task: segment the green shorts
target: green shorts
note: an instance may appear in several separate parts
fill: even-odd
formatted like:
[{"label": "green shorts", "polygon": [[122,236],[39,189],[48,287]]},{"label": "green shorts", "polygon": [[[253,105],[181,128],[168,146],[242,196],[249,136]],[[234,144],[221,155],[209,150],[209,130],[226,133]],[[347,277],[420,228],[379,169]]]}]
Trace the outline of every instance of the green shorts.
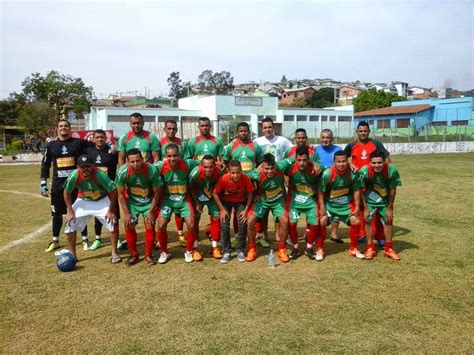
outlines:
[{"label": "green shorts", "polygon": [[135,204],[131,203],[127,203],[127,206],[131,215],[134,216],[138,217],[137,218],[141,215],[144,217],[142,218],[146,218],[149,213],[151,206],[151,202],[150,204],[140,205]]},{"label": "green shorts", "polygon": [[253,208],[253,213],[257,219],[262,219],[271,211],[274,218],[277,218],[285,215],[285,204],[283,198],[278,199],[278,200],[270,202],[266,200],[262,199],[255,202]]},{"label": "green shorts", "polygon": [[372,222],[373,219],[375,214],[378,214],[380,217],[384,225],[390,225],[394,222],[392,221],[388,222],[386,214],[388,206],[378,207],[376,207],[368,205],[369,212],[369,216],[366,222]]},{"label": "green shorts", "polygon": [[335,210],[328,206],[326,206],[326,209],[328,217],[328,221],[329,223],[336,222],[336,223],[343,222],[348,226],[352,225],[350,223],[350,217],[352,213],[355,209],[355,205],[352,203],[347,206],[347,208],[340,208],[336,210]]},{"label": "green shorts", "polygon": [[[216,203],[212,198],[210,201],[204,202],[201,201],[201,203],[203,210],[206,205],[207,207],[209,216],[211,216],[215,218],[218,218],[219,216],[219,211],[218,207]],[[200,214],[196,209],[195,214],[196,216],[200,215]]]},{"label": "green shorts", "polygon": [[306,214],[307,223],[311,225],[318,225],[317,209],[317,205],[315,201],[307,201],[305,205],[296,204],[294,200],[289,200],[289,208],[288,210],[290,223],[296,223],[299,221],[301,214]]},{"label": "green shorts", "polygon": [[173,213],[183,218],[186,217],[190,217],[194,218],[194,207],[193,207],[190,199],[188,198],[178,201],[173,201],[166,197],[162,201],[160,208],[159,216],[166,219],[170,219]]}]

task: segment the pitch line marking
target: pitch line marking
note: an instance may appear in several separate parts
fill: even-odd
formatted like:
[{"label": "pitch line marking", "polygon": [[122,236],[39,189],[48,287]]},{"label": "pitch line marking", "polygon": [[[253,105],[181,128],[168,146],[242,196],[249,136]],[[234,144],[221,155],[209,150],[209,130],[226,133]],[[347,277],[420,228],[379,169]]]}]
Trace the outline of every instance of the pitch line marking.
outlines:
[{"label": "pitch line marking", "polygon": [[[17,245],[20,245],[35,238],[44,232],[51,227],[51,222],[50,222],[38,228],[36,231],[32,232],[21,238],[10,242],[0,248],[0,253],[1,253]],[[0,190],[0,192],[6,193],[10,193],[29,196],[38,198],[45,199],[42,195],[25,192],[6,190]]]},{"label": "pitch line marking", "polygon": [[23,237],[19,239],[10,242],[4,246],[0,248],[0,253],[1,253],[17,245],[19,245],[36,238],[38,236],[50,228],[51,228],[51,222],[48,222],[48,223],[42,226],[34,232],[30,233]]}]

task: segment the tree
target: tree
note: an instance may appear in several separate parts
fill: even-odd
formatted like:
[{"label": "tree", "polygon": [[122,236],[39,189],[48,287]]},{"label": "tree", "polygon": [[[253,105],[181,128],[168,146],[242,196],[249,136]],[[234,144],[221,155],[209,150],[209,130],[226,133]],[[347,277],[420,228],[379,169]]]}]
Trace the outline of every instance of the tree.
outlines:
[{"label": "tree", "polygon": [[27,77],[21,84],[23,88],[21,93],[11,93],[11,98],[15,100],[23,107],[36,101],[46,101],[50,107],[54,109],[57,120],[64,115],[66,115],[68,111],[72,111],[77,114],[81,114],[90,110],[90,102],[93,98],[93,88],[85,85],[81,78],[75,78],[69,75],[65,75],[55,71],[51,71],[44,76],[39,73],[32,73],[31,77]]},{"label": "tree", "polygon": [[390,106],[392,102],[400,101],[404,101],[407,99],[392,93],[389,93],[372,88],[372,89],[365,91],[360,92],[357,97],[353,99],[354,108],[355,112],[359,112],[379,108],[386,107]]},{"label": "tree", "polygon": [[307,99],[307,103],[308,107],[317,108],[321,108],[330,106],[334,106],[334,91],[335,89],[329,87],[325,87],[318,90],[310,97]]},{"label": "tree", "polygon": [[55,126],[56,122],[56,112],[50,105],[47,100],[39,100],[31,103],[27,103],[21,110],[20,114],[17,120],[17,124],[23,128],[25,132],[29,134],[33,134],[39,136],[44,136],[50,127]]},{"label": "tree", "polygon": [[280,81],[282,83],[287,83],[287,79],[285,75],[283,75]]},{"label": "tree", "polygon": [[296,97],[298,98],[294,99],[292,103],[287,106],[289,107],[308,107],[308,103],[306,98],[302,96],[300,97]]},{"label": "tree", "polygon": [[176,101],[181,98],[189,96],[188,95],[188,93],[190,89],[191,83],[186,81],[184,84],[180,78],[180,73],[178,72],[172,72],[167,80],[168,84],[170,87],[169,97],[174,98]]},{"label": "tree", "polygon": [[17,120],[19,116],[19,109],[17,101],[6,99],[4,100],[0,100],[0,125],[2,126],[11,125],[13,126],[17,124]]},{"label": "tree", "polygon": [[219,94],[226,94],[234,88],[233,82],[233,78],[229,72],[225,71],[213,73],[212,70],[204,70],[199,76],[197,85],[200,90],[208,93]]}]

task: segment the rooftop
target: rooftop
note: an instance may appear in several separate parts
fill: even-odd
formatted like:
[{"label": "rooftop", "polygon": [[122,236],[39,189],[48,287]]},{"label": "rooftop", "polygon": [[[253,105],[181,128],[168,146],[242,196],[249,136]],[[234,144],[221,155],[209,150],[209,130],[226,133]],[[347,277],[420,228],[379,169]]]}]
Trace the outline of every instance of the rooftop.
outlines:
[{"label": "rooftop", "polygon": [[433,106],[426,104],[421,105],[399,106],[395,106],[387,107],[371,110],[359,112],[354,114],[354,117],[373,116],[398,115],[396,114],[412,114],[427,110],[433,108]]}]

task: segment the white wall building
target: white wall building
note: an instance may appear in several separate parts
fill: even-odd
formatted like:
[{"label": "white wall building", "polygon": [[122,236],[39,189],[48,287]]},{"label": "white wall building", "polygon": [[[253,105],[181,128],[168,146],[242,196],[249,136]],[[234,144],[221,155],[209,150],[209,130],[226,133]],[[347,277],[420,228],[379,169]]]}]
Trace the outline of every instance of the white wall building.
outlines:
[{"label": "white wall building", "polygon": [[129,131],[129,116],[134,112],[140,112],[145,118],[145,129],[155,133],[159,136],[163,135],[162,128],[166,119],[173,119],[178,122],[179,136],[188,139],[194,136],[198,133],[196,122],[200,116],[207,116],[213,123],[213,133],[220,136],[229,120],[236,120],[248,122],[254,134],[259,135],[259,122],[266,117],[273,118],[277,134],[292,138],[297,128],[306,128],[309,137],[318,137],[322,129],[328,128],[334,131],[335,135],[341,137],[351,137],[353,133],[352,127],[353,115],[353,106],[321,109],[278,107],[278,97],[266,97],[219,95],[206,96],[202,95],[196,95],[178,100],[178,108],[146,108],[142,109],[111,107],[91,107],[91,111],[85,118],[86,129],[113,129],[115,136],[119,136]]}]

